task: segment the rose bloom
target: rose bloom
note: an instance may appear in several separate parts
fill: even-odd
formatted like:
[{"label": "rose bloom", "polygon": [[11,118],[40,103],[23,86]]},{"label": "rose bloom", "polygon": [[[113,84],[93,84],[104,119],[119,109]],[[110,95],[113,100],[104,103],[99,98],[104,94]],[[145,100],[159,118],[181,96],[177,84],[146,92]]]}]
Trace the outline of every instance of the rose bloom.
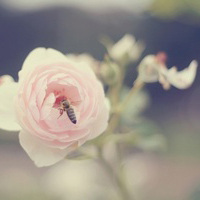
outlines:
[{"label": "rose bloom", "polygon": [[[26,59],[19,74],[19,82],[17,94],[15,97],[15,111],[17,120],[22,129],[19,135],[21,145],[38,167],[51,165],[59,161],[65,157],[67,153],[73,150],[87,141],[92,139],[98,136],[106,129],[109,113],[108,109],[105,102],[105,97],[103,88],[91,68],[86,65],[81,66],[68,60],[65,55],[53,49],[37,48],[30,53]],[[66,111],[61,106],[61,102],[66,99],[73,110],[76,117],[76,123],[72,123]]]}]

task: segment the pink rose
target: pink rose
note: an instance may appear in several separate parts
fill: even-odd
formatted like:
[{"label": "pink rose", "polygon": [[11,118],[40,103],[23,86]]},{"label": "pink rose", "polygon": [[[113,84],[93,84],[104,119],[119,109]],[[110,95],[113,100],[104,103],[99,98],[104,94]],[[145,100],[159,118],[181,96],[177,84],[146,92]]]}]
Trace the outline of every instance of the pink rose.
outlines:
[{"label": "pink rose", "polygon": [[[91,68],[86,65],[79,66],[67,59],[65,55],[53,49],[37,48],[30,53],[26,59],[19,74],[19,86],[17,94],[15,98],[15,109],[18,122],[22,129],[19,136],[21,145],[30,157],[35,163],[39,167],[51,165],[59,161],[65,157],[69,151],[73,150],[87,141],[100,135],[106,129],[108,120],[109,113],[105,101],[105,97],[103,88],[101,84],[97,79]],[[67,113],[69,109],[61,106],[67,101],[70,107],[70,113]]]}]

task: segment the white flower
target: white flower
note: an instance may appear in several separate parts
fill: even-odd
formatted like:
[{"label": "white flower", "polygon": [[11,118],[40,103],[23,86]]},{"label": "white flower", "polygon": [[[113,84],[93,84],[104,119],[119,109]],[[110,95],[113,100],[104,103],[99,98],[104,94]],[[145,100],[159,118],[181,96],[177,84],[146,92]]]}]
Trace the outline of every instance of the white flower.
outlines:
[{"label": "white flower", "polygon": [[14,111],[14,103],[13,99],[17,92],[18,84],[17,82],[14,82],[14,80],[11,76],[7,75],[5,75],[0,77],[0,118],[0,128],[9,131],[18,131],[21,129],[19,125],[16,123]]},{"label": "white flower", "polygon": [[171,84],[179,89],[185,89],[191,86],[191,85],[194,81],[196,76],[197,68],[198,64],[196,60],[193,60],[188,67],[183,70],[179,71],[178,72],[176,67],[172,67],[172,68],[168,70],[167,77],[168,80]]},{"label": "white flower", "polygon": [[136,41],[134,37],[132,35],[128,34],[127,34],[122,38],[110,48],[109,49],[109,55],[115,60],[120,61],[126,57],[127,55],[127,59],[130,61],[134,61],[138,60],[140,56],[144,49],[144,45],[140,41]]},{"label": "white flower", "polygon": [[148,55],[141,61],[138,67],[138,72],[139,74],[138,79],[140,79],[142,81],[150,83],[153,82],[157,82],[159,78],[159,73],[161,68],[164,68],[164,66],[163,64],[158,62],[155,55]]},{"label": "white flower", "polygon": [[15,81],[14,80],[10,75],[2,75],[4,76],[0,76],[0,86],[6,83],[10,83]]},{"label": "white flower", "polygon": [[181,71],[177,71],[177,68],[175,67],[168,69],[165,63],[167,57],[165,53],[161,52],[156,55],[149,55],[144,58],[140,63],[138,67],[138,71],[139,75],[138,76],[137,81],[147,82],[148,83],[157,82],[161,83],[164,89],[169,89],[171,85],[179,89],[185,89],[191,86],[191,85],[194,81],[196,75],[197,67],[197,61],[193,60],[190,64],[189,67]]}]

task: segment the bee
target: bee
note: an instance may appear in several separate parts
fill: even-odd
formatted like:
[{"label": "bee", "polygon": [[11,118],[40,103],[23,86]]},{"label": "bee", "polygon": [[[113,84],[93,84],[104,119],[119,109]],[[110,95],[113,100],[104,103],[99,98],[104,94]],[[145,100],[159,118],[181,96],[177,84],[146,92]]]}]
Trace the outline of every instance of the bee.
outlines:
[{"label": "bee", "polygon": [[68,116],[68,117],[73,124],[76,124],[77,121],[75,113],[73,108],[70,104],[68,100],[65,99],[61,101],[60,108],[59,107],[60,111],[60,116],[58,117],[62,116],[63,112],[66,111],[66,112]]}]

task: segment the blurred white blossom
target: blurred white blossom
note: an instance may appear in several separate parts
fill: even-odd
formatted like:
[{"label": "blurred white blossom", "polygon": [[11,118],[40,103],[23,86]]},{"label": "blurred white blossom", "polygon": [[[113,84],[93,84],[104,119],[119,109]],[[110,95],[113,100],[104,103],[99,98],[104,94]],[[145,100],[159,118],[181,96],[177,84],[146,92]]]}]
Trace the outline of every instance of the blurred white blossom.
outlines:
[{"label": "blurred white blossom", "polygon": [[121,39],[108,49],[110,57],[114,59],[114,60],[121,61],[125,59],[125,60],[131,62],[129,61],[134,61],[138,60],[142,53],[144,49],[144,46],[142,42],[140,41],[136,41],[136,40],[133,35],[127,34],[121,38]]},{"label": "blurred white blossom", "polygon": [[0,76],[0,86],[6,83],[10,83],[15,81],[14,80],[10,75],[2,75],[4,76]]},{"label": "blurred white blossom", "polygon": [[140,63],[138,67],[138,71],[139,75],[138,76],[137,81],[140,81],[149,83],[153,82],[157,82],[161,83],[164,89],[170,89],[171,85],[179,89],[185,89],[191,86],[192,82],[193,83],[196,76],[197,66],[197,61],[193,60],[190,64],[189,67],[181,71],[177,71],[177,67],[173,67],[169,69],[167,68],[166,63],[167,55],[163,52],[159,52],[158,54],[154,55],[149,55],[144,58]]},{"label": "blurred white blossom", "polygon": [[[166,69],[166,65],[165,67],[164,61],[167,59],[164,56],[167,54],[162,54],[162,60],[158,59],[158,56],[156,55],[148,55],[144,58],[143,58],[138,67],[138,71],[139,75],[138,79],[145,82],[157,82],[159,78],[160,72],[161,71],[165,71]],[[160,55],[159,53],[159,57],[160,59]]]},{"label": "blurred white blossom", "polygon": [[100,74],[101,78],[105,84],[112,85],[116,84],[119,79],[120,76],[119,65],[118,66],[115,62],[109,61],[105,62],[102,62],[100,66]]},{"label": "blurred white blossom", "polygon": [[1,129],[5,129],[9,131],[17,131],[21,129],[19,125],[15,122],[16,118],[14,112],[14,102],[13,100],[16,93],[18,87],[18,83],[14,81],[14,80],[11,76],[7,75],[4,75],[0,77],[0,97],[4,97],[6,98],[1,98],[0,109],[0,127]]},{"label": "blurred white blossom", "polygon": [[172,67],[172,68],[168,70],[167,78],[170,83],[174,86],[180,89],[185,89],[191,86],[191,85],[194,81],[195,77],[196,77],[197,67],[198,66],[197,61],[193,60],[188,67],[183,70],[179,71],[178,72],[176,67]]}]

